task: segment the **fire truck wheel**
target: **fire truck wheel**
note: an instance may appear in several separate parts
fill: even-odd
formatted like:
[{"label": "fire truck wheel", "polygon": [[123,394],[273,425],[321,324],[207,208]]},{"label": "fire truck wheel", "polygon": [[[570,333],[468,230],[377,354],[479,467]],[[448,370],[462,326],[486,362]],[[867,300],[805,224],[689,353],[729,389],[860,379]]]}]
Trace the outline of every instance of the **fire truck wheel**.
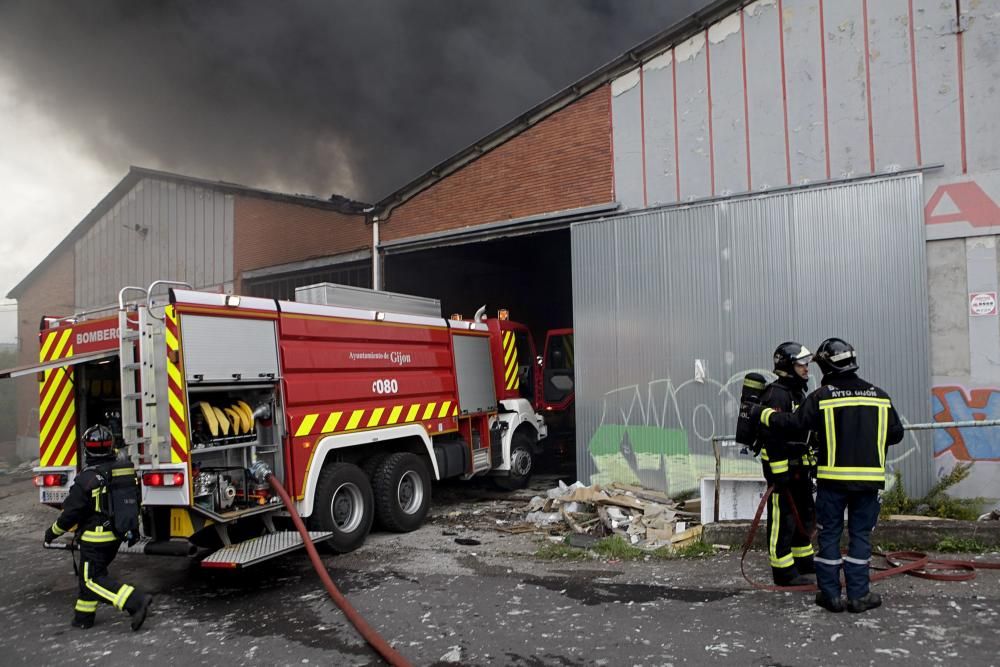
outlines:
[{"label": "fire truck wheel", "polygon": [[420,457],[412,453],[398,452],[390,455],[381,462],[372,479],[377,513],[381,525],[388,530],[396,532],[409,532],[421,527],[429,508],[431,495],[431,485],[430,476],[427,466]]},{"label": "fire truck wheel", "polygon": [[510,458],[511,464],[508,476],[499,476],[493,477],[494,483],[503,490],[518,490],[526,487],[530,478],[533,467],[532,441],[525,432],[516,432],[512,438]]},{"label": "fire truck wheel", "polygon": [[318,479],[314,511],[310,522],[315,530],[334,532],[333,537],[321,543],[336,553],[346,553],[354,550],[362,545],[371,528],[374,514],[374,504],[371,486],[363,471],[355,465],[346,463],[334,463],[324,467]]}]

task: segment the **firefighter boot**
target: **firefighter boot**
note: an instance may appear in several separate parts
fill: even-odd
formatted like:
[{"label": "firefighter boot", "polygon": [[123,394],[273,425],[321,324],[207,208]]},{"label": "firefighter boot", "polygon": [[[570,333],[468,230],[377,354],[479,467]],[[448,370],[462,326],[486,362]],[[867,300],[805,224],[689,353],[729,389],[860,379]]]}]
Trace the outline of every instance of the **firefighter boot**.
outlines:
[{"label": "firefighter boot", "polygon": [[840,597],[835,598],[831,598],[822,592],[817,592],[815,600],[816,604],[831,612],[836,613],[844,612],[845,608],[844,603]]},{"label": "firefighter boot", "polygon": [[152,601],[152,596],[144,593],[132,596],[126,604],[125,609],[131,616],[130,626],[133,631],[139,630],[143,624],[147,616],[150,605]]},{"label": "firefighter boot", "polygon": [[847,603],[847,608],[850,613],[861,613],[878,607],[882,604],[881,596],[876,593],[871,592],[858,599],[850,599]]},{"label": "firefighter boot", "polygon": [[73,619],[71,623],[71,627],[82,629],[88,629],[92,628],[95,622],[96,613],[88,613],[76,611]]},{"label": "firefighter boot", "polygon": [[775,585],[780,586],[792,586],[807,585],[815,583],[813,579],[805,577],[798,572],[796,568],[794,566],[782,568],[772,567],[772,574]]}]

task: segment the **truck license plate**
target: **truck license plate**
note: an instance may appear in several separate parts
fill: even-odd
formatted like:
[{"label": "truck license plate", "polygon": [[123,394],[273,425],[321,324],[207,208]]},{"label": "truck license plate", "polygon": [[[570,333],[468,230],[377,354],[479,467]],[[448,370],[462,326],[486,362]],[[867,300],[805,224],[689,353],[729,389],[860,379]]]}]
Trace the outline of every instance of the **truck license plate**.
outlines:
[{"label": "truck license plate", "polygon": [[42,502],[51,503],[61,503],[68,497],[68,490],[62,489],[54,489],[50,490],[42,490]]}]

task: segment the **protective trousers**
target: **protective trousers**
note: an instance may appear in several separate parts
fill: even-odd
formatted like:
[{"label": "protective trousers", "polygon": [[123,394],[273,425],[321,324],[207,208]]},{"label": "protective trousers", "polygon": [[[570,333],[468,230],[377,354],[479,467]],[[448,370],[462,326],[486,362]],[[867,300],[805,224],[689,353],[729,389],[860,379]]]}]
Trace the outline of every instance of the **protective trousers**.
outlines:
[{"label": "protective trousers", "polygon": [[[877,521],[880,507],[877,489],[849,490],[824,484],[820,481],[816,504],[816,512],[819,529],[819,553],[814,559],[819,590],[830,599],[840,599],[840,573],[843,568],[848,600],[858,600],[869,593],[869,568],[871,553],[871,532]],[[849,541],[847,556],[841,556],[840,542],[843,531],[845,509],[847,510]]]},{"label": "protective trousers", "polygon": [[75,608],[75,622],[92,623],[99,602],[110,604],[131,614],[139,596],[132,596],[134,588],[127,584],[120,584],[109,576],[108,568],[117,554],[120,544],[118,540],[99,543],[89,543],[85,540],[80,542],[80,564],[78,569],[79,583],[79,593]]},{"label": "protective trousers", "polygon": [[[812,481],[805,469],[793,468],[783,489],[776,488],[772,493],[768,503],[769,557],[775,584],[786,585],[798,575],[812,573],[814,569],[813,562],[814,551],[810,541],[813,530],[814,504],[812,494]],[[801,530],[795,518],[796,511],[802,525]]]}]

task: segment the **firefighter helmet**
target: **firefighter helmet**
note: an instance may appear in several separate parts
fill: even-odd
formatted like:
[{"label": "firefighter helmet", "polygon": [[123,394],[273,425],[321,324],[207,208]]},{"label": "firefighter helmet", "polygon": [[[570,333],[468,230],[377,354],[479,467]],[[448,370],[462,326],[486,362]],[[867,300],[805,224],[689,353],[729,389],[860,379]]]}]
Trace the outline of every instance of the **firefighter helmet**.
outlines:
[{"label": "firefighter helmet", "polygon": [[815,357],[816,361],[824,375],[852,372],[858,370],[857,355],[852,345],[841,339],[835,337],[824,340],[817,350]]},{"label": "firefighter helmet", "polygon": [[786,377],[796,377],[794,366],[799,365],[807,366],[812,360],[812,353],[804,346],[797,342],[789,341],[783,343],[776,348],[773,358],[775,375]]},{"label": "firefighter helmet", "polygon": [[84,447],[88,455],[92,457],[100,457],[112,454],[114,446],[114,438],[110,429],[103,425],[94,425],[87,429],[82,437]]}]

